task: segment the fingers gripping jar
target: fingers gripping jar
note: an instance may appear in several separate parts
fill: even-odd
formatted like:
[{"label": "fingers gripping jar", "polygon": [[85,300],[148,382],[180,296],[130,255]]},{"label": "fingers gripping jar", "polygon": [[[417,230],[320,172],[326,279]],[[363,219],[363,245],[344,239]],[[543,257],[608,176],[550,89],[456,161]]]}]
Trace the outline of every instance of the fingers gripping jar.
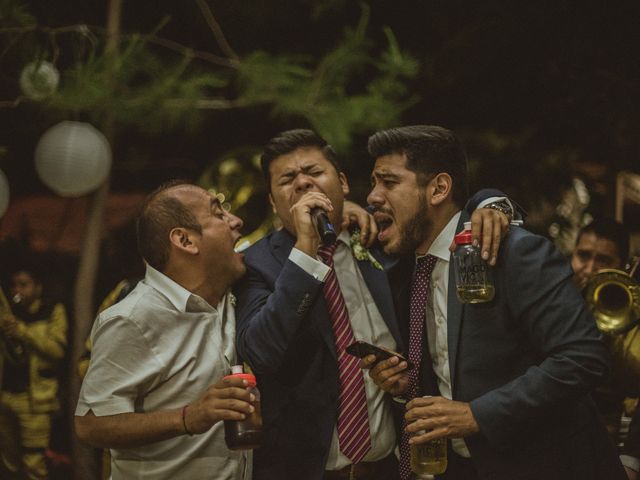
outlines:
[{"label": "fingers gripping jar", "polygon": [[492,276],[491,267],[482,259],[480,247],[473,246],[472,242],[471,223],[465,222],[463,231],[455,236],[456,249],[453,254],[454,269],[456,285],[456,292],[459,300],[463,303],[479,303],[491,301],[494,298],[495,290]]},{"label": "fingers gripping jar", "polygon": [[247,381],[249,392],[256,397],[252,404],[255,410],[243,420],[224,420],[225,437],[225,441],[229,450],[248,450],[260,447],[262,441],[263,429],[261,410],[260,393],[256,386],[256,380],[255,375],[244,373],[242,365],[237,365],[232,367],[232,374],[226,377],[241,378]]}]

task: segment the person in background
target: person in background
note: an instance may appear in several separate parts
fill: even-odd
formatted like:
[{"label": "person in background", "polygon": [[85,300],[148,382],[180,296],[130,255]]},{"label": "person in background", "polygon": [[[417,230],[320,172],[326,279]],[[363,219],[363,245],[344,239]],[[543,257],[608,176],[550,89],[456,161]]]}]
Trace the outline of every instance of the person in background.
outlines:
[{"label": "person in background", "polygon": [[50,441],[52,416],[60,407],[58,398],[59,368],[66,352],[68,321],[64,306],[60,303],[55,303],[43,296],[43,283],[37,269],[25,266],[15,270],[11,276],[11,307],[0,309],[0,335],[3,339],[0,360],[0,454],[2,466],[10,478],[21,477],[32,479],[46,479],[48,475],[45,453]]},{"label": "person in background", "polygon": [[574,273],[573,278],[574,282],[579,289],[583,289],[587,282],[594,274],[603,269],[614,269],[623,270],[629,253],[630,235],[625,226],[613,219],[605,217],[597,217],[579,231],[574,248],[571,254],[571,266]]},{"label": "person in background", "polygon": [[[630,237],[628,229],[622,224],[613,219],[605,217],[597,217],[579,231],[574,249],[571,255],[571,265],[574,272],[574,282],[578,288],[583,289],[594,275],[604,269],[624,270],[629,253]],[[631,384],[636,392],[639,387],[635,385],[640,378],[640,372],[633,372],[628,361],[633,355],[616,358],[614,350],[620,347],[622,337],[613,336],[605,338],[614,356],[612,372],[608,381],[598,387],[593,393],[594,400],[606,424],[610,434],[617,444],[620,440],[620,421],[624,406],[624,398],[629,394],[625,390],[625,385]],[[640,425],[640,414],[636,407],[629,430],[622,449],[621,460],[630,479],[636,480],[640,466]],[[637,338],[637,326],[621,335]],[[628,379],[628,375],[635,375],[635,380]],[[628,349],[638,349],[633,344]],[[619,361],[625,368],[619,369]]]}]

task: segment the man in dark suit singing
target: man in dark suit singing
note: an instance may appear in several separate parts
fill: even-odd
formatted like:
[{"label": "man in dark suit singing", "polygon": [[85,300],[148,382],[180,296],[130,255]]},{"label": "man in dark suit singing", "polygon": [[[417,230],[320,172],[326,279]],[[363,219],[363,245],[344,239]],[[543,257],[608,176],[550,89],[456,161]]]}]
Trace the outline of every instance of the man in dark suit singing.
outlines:
[{"label": "man in dark suit singing", "polygon": [[[237,285],[237,346],[239,353],[256,373],[261,394],[265,429],[264,445],[255,452],[254,478],[259,479],[330,479],[347,478],[386,480],[397,478],[396,429],[389,398],[359,369],[358,360],[345,352],[345,347],[357,339],[398,351],[404,351],[392,300],[390,286],[384,270],[386,258],[365,248],[357,235],[341,228],[344,198],[350,192],[347,179],[340,169],[334,151],[325,141],[309,130],[293,130],[282,133],[268,143],[262,156],[262,168],[269,188],[271,204],[285,227],[270,234],[246,251],[247,276]],[[310,212],[316,208],[324,210],[335,227],[338,240],[331,249],[322,245]],[[478,216],[497,214],[489,210]]]},{"label": "man in dark suit singing", "polygon": [[[607,353],[593,320],[571,280],[572,272],[568,262],[547,240],[516,227],[502,242],[500,256],[493,270],[495,297],[488,303],[462,304],[457,298],[448,246],[468,216],[461,208],[466,177],[465,150],[451,131],[435,126],[410,126],[378,132],[369,139],[369,152],[375,160],[369,203],[375,207],[374,216],[379,226],[378,238],[387,253],[402,258],[389,273],[404,343],[409,346],[410,359],[421,365],[414,376],[397,357],[375,364],[365,359],[362,366],[371,367],[370,375],[382,389],[408,401],[405,415],[410,442],[420,444],[443,436],[449,439],[449,467],[441,478],[466,480],[481,479],[515,480],[622,479],[625,475],[588,392],[607,374]],[[406,443],[401,448],[401,469],[403,478],[409,478]],[[431,272],[420,279],[421,263],[429,264]]]}]

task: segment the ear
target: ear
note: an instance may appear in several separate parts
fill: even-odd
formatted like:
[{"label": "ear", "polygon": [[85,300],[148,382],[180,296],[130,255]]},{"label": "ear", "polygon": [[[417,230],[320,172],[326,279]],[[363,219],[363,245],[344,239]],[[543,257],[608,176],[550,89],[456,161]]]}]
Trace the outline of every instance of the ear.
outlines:
[{"label": "ear", "polygon": [[346,175],[344,173],[340,172],[338,176],[342,191],[345,197],[346,196],[347,196],[350,190],[349,187]]},{"label": "ear", "polygon": [[451,197],[453,185],[453,181],[451,177],[448,173],[439,173],[430,181],[428,189],[431,194],[430,197],[430,204],[435,206],[441,204]]},{"label": "ear", "polygon": [[273,197],[271,193],[270,192],[268,196],[269,200],[269,201],[272,207],[272,211],[276,216],[277,214],[277,212],[275,203]]},{"label": "ear", "polygon": [[173,246],[179,250],[194,255],[199,253],[198,239],[192,232],[184,228],[176,227],[170,231],[170,241]]}]

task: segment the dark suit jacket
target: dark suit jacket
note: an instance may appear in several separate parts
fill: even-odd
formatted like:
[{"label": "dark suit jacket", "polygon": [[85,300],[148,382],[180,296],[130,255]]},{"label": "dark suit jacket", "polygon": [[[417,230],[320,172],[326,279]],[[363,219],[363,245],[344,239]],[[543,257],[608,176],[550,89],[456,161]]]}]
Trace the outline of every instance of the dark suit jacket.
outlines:
[{"label": "dark suit jacket", "polygon": [[[492,302],[462,305],[456,297],[452,266],[449,273],[447,317],[449,360],[454,400],[468,402],[482,433],[466,438],[475,465],[482,479],[625,479],[616,454],[588,393],[606,374],[608,368],[607,353],[593,319],[586,309],[582,297],[571,282],[572,272],[565,258],[545,239],[520,228],[513,228],[500,247],[498,262],[493,271],[496,293]],[[408,319],[409,293],[414,260],[405,257],[388,273],[400,319]],[[427,353],[421,367],[421,387],[424,394],[439,394],[429,357]],[[401,323],[403,338],[408,339],[408,326]],[[467,215],[463,212],[458,231]]]},{"label": "dark suit jacket", "polygon": [[[287,259],[294,244],[294,237],[282,230],[270,234],[247,250],[245,260],[248,272],[235,290],[237,297],[237,348],[239,354],[255,372],[261,394],[265,433],[264,445],[254,453],[254,479],[321,479],[324,473],[332,436],[337,419],[338,374],[334,336],[322,289],[323,284]],[[401,350],[402,344],[393,306],[389,284],[385,273],[375,268],[367,261],[359,261],[358,266],[383,318]],[[381,256],[378,261],[386,262]]]}]

